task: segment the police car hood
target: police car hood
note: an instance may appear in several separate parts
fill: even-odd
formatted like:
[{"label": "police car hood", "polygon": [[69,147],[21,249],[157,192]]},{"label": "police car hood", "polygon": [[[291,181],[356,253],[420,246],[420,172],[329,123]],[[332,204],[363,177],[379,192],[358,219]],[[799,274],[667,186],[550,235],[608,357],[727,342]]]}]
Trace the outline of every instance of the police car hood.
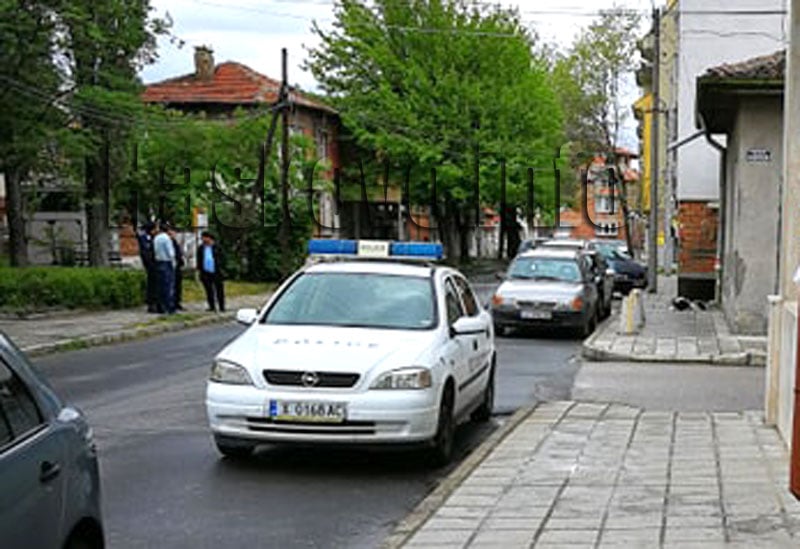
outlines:
[{"label": "police car hood", "polygon": [[391,368],[418,365],[417,359],[435,342],[435,330],[395,330],[321,326],[293,326],[256,324],[249,329],[220,352],[218,358],[230,360],[246,367],[252,371],[267,369],[364,373],[375,367],[387,365]]}]

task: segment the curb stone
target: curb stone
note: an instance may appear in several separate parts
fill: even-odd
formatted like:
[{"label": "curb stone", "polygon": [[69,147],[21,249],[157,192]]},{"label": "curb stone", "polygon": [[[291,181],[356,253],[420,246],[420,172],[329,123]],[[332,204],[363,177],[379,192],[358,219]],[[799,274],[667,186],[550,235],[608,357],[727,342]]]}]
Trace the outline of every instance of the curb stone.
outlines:
[{"label": "curb stone", "polygon": [[515,412],[506,423],[492,433],[489,437],[467,456],[461,464],[439,483],[437,487],[416,506],[406,517],[399,522],[391,534],[380,544],[380,549],[399,549],[410,539],[445,502],[449,497],[463,482],[514,429],[533,413],[539,403],[523,407]]},{"label": "curb stone", "polygon": [[41,356],[59,352],[100,346],[123,342],[150,338],[167,333],[231,321],[236,315],[232,312],[227,312],[223,314],[210,315],[190,320],[160,325],[155,325],[138,328],[126,329],[100,334],[96,334],[23,347],[21,350],[28,356]]},{"label": "curb stone", "polygon": [[591,341],[587,340],[582,344],[581,356],[588,361],[599,362],[627,362],[642,363],[695,365],[737,366],[763,367],[766,363],[766,354],[762,352],[750,351],[717,355],[703,355],[683,356],[671,355],[667,356],[661,355],[629,354],[617,353],[593,346]]}]

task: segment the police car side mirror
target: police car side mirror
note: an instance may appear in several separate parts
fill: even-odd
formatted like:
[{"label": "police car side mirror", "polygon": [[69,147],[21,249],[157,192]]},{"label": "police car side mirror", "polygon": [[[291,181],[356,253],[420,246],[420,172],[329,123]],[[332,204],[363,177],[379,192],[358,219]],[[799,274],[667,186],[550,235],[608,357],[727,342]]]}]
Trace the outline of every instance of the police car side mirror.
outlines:
[{"label": "police car side mirror", "polygon": [[450,330],[451,336],[455,337],[462,336],[479,334],[485,332],[486,328],[483,321],[478,317],[462,317],[452,324]]},{"label": "police car side mirror", "polygon": [[257,317],[258,312],[257,309],[249,308],[245,308],[243,309],[239,309],[236,314],[236,318],[237,322],[246,325],[250,325],[254,323]]},{"label": "police car side mirror", "polygon": [[506,280],[506,275],[503,271],[499,271],[495,273],[495,278],[500,281],[502,281]]}]

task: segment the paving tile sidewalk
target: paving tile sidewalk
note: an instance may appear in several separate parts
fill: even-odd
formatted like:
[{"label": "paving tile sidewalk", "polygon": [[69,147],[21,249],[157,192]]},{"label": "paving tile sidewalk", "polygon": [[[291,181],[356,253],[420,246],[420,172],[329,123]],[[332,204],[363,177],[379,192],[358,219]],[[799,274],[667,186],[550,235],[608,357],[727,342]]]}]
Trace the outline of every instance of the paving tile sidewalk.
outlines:
[{"label": "paving tile sidewalk", "polygon": [[261,307],[271,294],[258,294],[254,295],[230,297],[226,301],[227,311],[223,313],[207,313],[205,302],[184,303],[186,317],[176,317],[184,319],[177,322],[153,322],[159,319],[159,315],[149,314],[142,308],[113,311],[86,312],[20,319],[0,319],[0,330],[10,337],[20,348],[31,354],[41,354],[82,345],[89,346],[155,335],[165,332],[231,320],[238,308],[249,307]]},{"label": "paving tile sidewalk", "polygon": [[763,425],[761,413],[686,413],[652,412],[624,405],[568,402],[543,403],[515,427],[461,483],[415,533],[405,540],[405,548],[620,548],[776,548],[800,546],[800,504],[788,491],[788,455],[776,431]]},{"label": "paving tile sidewalk", "polygon": [[764,365],[766,358],[766,337],[744,337],[731,334],[722,312],[718,309],[677,311],[672,306],[671,301],[676,294],[676,277],[660,277],[658,294],[643,293],[645,313],[645,324],[638,334],[630,335],[619,335],[619,314],[615,313],[609,320],[599,326],[596,332],[583,343],[582,353],[585,359],[597,361],[621,361],[717,364],[724,365]]}]

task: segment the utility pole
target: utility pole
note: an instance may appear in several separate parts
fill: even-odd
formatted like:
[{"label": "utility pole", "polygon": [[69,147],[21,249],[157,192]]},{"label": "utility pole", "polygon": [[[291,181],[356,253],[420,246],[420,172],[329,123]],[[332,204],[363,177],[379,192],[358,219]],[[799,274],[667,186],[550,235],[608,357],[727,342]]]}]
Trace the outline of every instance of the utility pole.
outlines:
[{"label": "utility pole", "polygon": [[658,218],[659,199],[658,198],[660,129],[659,131],[660,113],[660,9],[656,7],[653,11],[654,46],[652,83],[653,89],[653,98],[651,110],[651,158],[650,181],[650,206],[648,260],[648,292],[657,293],[658,267],[658,231],[659,227]]},{"label": "utility pole", "polygon": [[290,108],[288,80],[287,49],[282,48],[282,82],[278,102],[282,104],[281,113],[282,124],[281,155],[281,174],[280,178],[281,194],[281,208],[282,212],[279,236],[281,253],[282,271],[282,276],[288,276],[291,271],[290,234],[289,181],[290,154],[289,149],[289,112]]}]

